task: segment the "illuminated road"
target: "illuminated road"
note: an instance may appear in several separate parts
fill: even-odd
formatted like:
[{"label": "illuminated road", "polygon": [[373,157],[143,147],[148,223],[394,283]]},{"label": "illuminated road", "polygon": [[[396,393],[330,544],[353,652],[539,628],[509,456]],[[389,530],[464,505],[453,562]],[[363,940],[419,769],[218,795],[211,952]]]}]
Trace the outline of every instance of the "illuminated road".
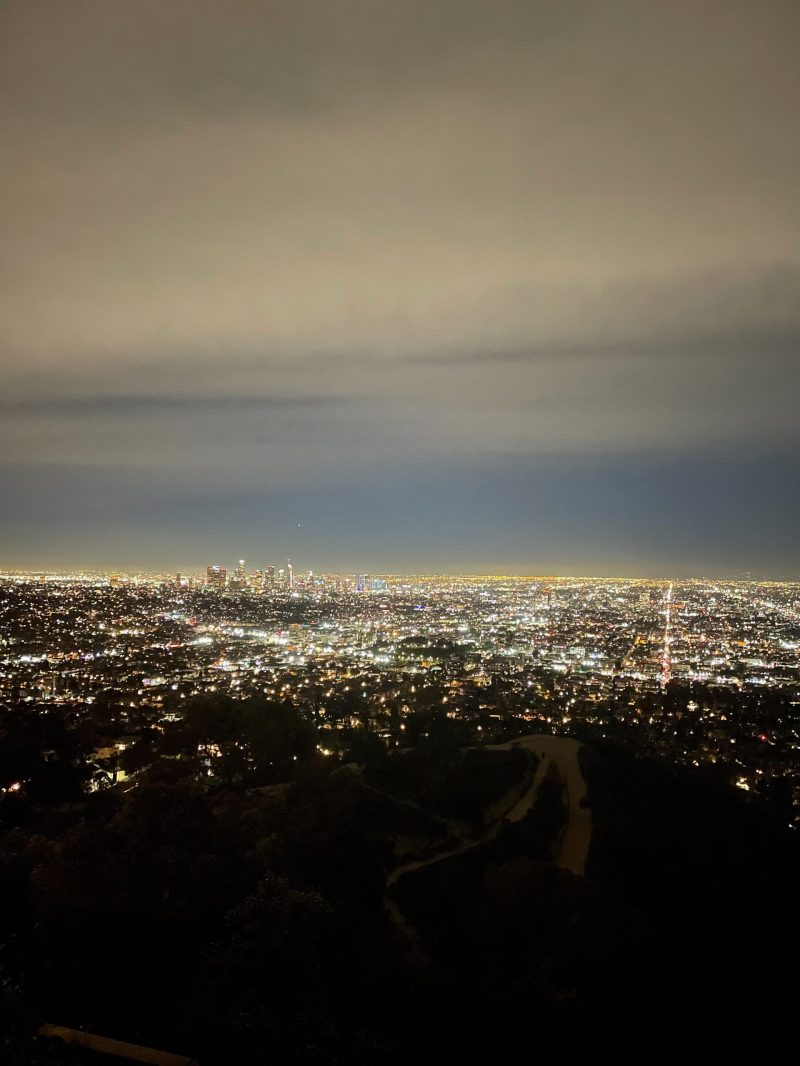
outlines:
[{"label": "illuminated road", "polygon": [[671,635],[671,610],[673,590],[673,585],[671,582],[665,595],[665,619],[661,680],[663,687],[671,680],[671,655],[670,651]]}]

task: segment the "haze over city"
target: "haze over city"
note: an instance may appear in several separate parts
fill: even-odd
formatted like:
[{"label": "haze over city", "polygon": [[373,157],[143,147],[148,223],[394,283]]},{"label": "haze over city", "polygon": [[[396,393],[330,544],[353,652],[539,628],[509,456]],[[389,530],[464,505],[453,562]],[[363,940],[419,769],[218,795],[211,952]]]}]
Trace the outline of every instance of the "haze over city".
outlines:
[{"label": "haze over city", "polygon": [[797,360],[800,331],[800,145],[796,133],[800,8],[792,2],[558,3],[500,2],[185,2],[45,2],[4,4],[0,19],[2,147],[0,361],[0,568],[198,569],[244,556],[258,566],[290,556],[303,568],[340,571],[797,576],[798,475]]}]

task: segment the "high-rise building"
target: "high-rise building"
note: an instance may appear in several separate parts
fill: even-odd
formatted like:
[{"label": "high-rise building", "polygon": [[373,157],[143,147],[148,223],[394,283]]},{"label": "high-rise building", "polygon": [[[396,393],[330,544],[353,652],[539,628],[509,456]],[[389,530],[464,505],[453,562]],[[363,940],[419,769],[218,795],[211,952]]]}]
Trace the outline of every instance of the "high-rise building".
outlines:
[{"label": "high-rise building", "polygon": [[235,567],[233,578],[231,583],[235,588],[240,589],[244,588],[246,585],[246,576],[245,561],[244,559],[240,559],[236,568]]},{"label": "high-rise building", "polygon": [[265,582],[268,587],[274,586],[275,582],[275,565],[267,565],[265,573]]},{"label": "high-rise building", "polygon": [[293,589],[294,581],[293,567],[290,560],[287,560],[287,585],[289,589]]},{"label": "high-rise building", "polygon": [[207,567],[206,578],[206,583],[207,587],[219,590],[225,589],[227,582],[227,571],[217,565]]}]

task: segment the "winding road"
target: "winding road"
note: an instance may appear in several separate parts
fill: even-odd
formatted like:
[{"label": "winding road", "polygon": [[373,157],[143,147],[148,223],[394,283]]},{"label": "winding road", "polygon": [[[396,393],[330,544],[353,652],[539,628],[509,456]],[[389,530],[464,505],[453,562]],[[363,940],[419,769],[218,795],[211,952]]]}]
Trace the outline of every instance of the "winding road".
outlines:
[{"label": "winding road", "polygon": [[530,786],[480,839],[465,841],[459,845],[429,857],[402,864],[391,872],[386,880],[387,905],[395,917],[399,919],[399,912],[388,896],[388,890],[404,874],[465,852],[493,838],[505,820],[517,823],[534,807],[539,789],[551,764],[555,766],[565,789],[567,804],[568,820],[562,836],[557,865],[579,876],[584,876],[592,829],[591,810],[582,804],[586,796],[586,788],[578,758],[579,742],[573,738],[541,734],[519,737],[503,744],[488,745],[489,750],[509,750],[520,747],[535,753],[540,760]]},{"label": "winding road", "polygon": [[590,809],[581,803],[586,800],[587,792],[578,757],[580,743],[573,738],[541,734],[522,737],[501,745],[492,745],[497,750],[521,747],[532,751],[539,756],[540,762],[530,789],[505,816],[509,821],[518,821],[533,808],[540,785],[551,763],[555,765],[565,789],[568,814],[568,821],[563,834],[557,865],[579,876],[584,876],[592,830],[592,818]]}]

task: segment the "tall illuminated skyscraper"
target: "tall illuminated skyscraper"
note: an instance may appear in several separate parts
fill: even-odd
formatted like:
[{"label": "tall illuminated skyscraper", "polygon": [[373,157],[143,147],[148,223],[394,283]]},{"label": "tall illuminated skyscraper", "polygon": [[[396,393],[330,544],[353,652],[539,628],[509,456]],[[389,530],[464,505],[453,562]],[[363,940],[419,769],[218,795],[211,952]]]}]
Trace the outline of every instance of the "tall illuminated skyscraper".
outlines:
[{"label": "tall illuminated skyscraper", "polygon": [[213,588],[219,590],[224,590],[227,583],[227,571],[217,565],[207,567],[206,580],[206,587]]}]

